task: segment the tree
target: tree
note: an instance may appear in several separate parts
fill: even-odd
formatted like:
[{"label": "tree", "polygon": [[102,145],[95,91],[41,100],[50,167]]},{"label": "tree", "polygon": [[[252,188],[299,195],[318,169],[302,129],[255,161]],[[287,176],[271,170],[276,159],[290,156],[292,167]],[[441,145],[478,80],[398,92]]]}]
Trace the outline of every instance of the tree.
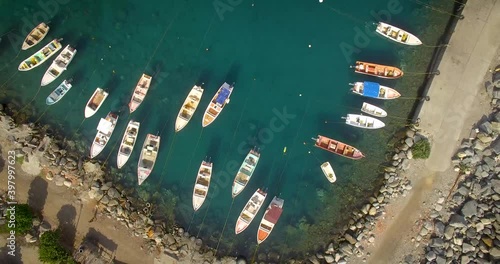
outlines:
[{"label": "tree", "polygon": [[[7,213],[6,217],[7,221],[5,224],[0,227],[0,233],[7,233],[12,230],[16,232],[16,234],[25,235],[32,227],[32,221],[34,215],[30,207],[26,204],[18,204],[13,206],[13,211],[9,205],[7,209]],[[12,220],[15,222],[10,222]]]},{"label": "tree", "polygon": [[39,260],[46,263],[51,263],[55,264],[64,263],[75,263],[71,256],[61,244],[60,242],[61,234],[60,230],[53,231],[48,231],[44,232],[40,238],[39,253]]}]

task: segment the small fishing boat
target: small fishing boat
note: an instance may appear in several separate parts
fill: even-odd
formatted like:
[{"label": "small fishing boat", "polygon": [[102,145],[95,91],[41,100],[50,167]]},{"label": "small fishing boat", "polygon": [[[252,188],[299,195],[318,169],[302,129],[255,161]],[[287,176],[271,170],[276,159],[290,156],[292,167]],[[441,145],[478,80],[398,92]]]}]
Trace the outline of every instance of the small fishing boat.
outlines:
[{"label": "small fishing boat", "polygon": [[183,104],[178,114],[175,124],[175,131],[178,132],[184,128],[188,123],[192,117],[198,106],[204,91],[201,86],[195,86],[191,90],[188,95]]},{"label": "small fishing boat", "polygon": [[330,163],[328,162],[324,162],[321,166],[321,168],[325,176],[328,180],[330,183],[334,183],[336,180],[336,176]]},{"label": "small fishing boat", "polygon": [[402,95],[397,91],[395,89],[384,86],[377,83],[364,81],[366,82],[357,82],[351,85],[355,86],[350,90],[354,93],[362,96],[386,100],[391,99],[396,99]]},{"label": "small fishing boat", "polygon": [[27,36],[23,42],[22,46],[22,50],[26,50],[34,46],[43,40],[44,38],[47,34],[50,28],[46,23],[42,22],[31,31]]},{"label": "small fishing boat", "polygon": [[102,104],[108,96],[108,93],[101,88],[98,87],[93,94],[89,100],[85,108],[85,118],[88,118],[92,116],[98,111]]},{"label": "small fishing boat", "polygon": [[144,74],[143,73],[133,93],[131,100],[129,104],[130,113],[133,113],[140,105],[143,101],[149,89],[151,83],[152,77],[148,75]]},{"label": "small fishing boat", "polygon": [[239,169],[233,183],[232,190],[232,196],[233,198],[240,194],[246,186],[252,176],[257,165],[261,154],[257,151],[252,149],[247,155],[245,159]]},{"label": "small fishing boat", "polygon": [[396,42],[403,44],[415,46],[417,45],[421,45],[422,43],[416,36],[406,31],[399,28],[383,22],[379,22],[376,29],[376,32],[385,37]]},{"label": "small fishing boat", "polygon": [[132,152],[136,142],[139,130],[140,124],[141,123],[131,120],[130,120],[128,124],[120,145],[117,157],[117,165],[118,169],[122,168],[128,160],[131,155]]},{"label": "small fishing boat", "polygon": [[193,206],[194,211],[196,211],[201,207],[205,200],[208,194],[213,167],[212,162],[202,161],[198,173],[193,190],[193,196],[192,200]]},{"label": "small fishing boat", "polygon": [[48,105],[52,105],[58,102],[72,87],[70,81],[64,80],[46,99],[46,104]]},{"label": "small fishing boat", "polygon": [[333,153],[347,158],[358,160],[364,157],[363,153],[357,149],[351,146],[336,140],[332,139],[319,135],[318,134],[318,138],[312,138],[315,142],[315,146],[317,147]]},{"label": "small fishing boat", "polygon": [[385,117],[387,116],[387,112],[381,108],[371,104],[364,102],[361,108],[361,111],[368,114],[378,117]]},{"label": "small fishing boat", "polygon": [[18,69],[20,71],[28,71],[37,67],[42,64],[55,54],[60,50],[62,46],[60,42],[59,41],[63,39],[54,39],[41,49],[28,58],[22,61],[19,66]]},{"label": "small fishing boat", "polygon": [[274,227],[279,219],[283,211],[284,201],[283,199],[278,198],[275,196],[269,205],[262,218],[257,234],[257,243],[260,244],[266,240],[272,231]]},{"label": "small fishing boat", "polygon": [[355,66],[351,66],[352,69],[353,67],[356,73],[364,74],[381,78],[390,79],[395,79],[399,78],[403,76],[403,71],[396,67],[377,64],[373,63],[358,61],[356,61],[356,65]]},{"label": "small fishing boat", "polygon": [[375,118],[368,116],[361,115],[355,114],[348,114],[347,117],[342,118],[346,120],[345,123],[352,126],[360,128],[369,129],[378,129],[384,127],[385,125],[383,122]]},{"label": "small fishing boat", "polygon": [[250,224],[260,209],[265,200],[267,193],[259,189],[252,195],[252,196],[247,203],[240,214],[237,220],[235,227],[235,233],[238,234],[244,231]]},{"label": "small fishing boat", "polygon": [[141,185],[145,181],[152,171],[154,167],[158,153],[160,145],[160,136],[153,135],[151,134],[147,134],[146,138],[143,145],[138,164],[138,185]]},{"label": "small fishing boat", "polygon": [[97,133],[92,144],[90,151],[90,157],[93,158],[100,154],[105,147],[111,137],[117,122],[118,116],[110,111],[106,117],[107,118],[101,118],[97,128]]},{"label": "small fishing boat", "polygon": [[228,83],[224,83],[219,89],[218,91],[214,96],[206,110],[203,117],[202,126],[205,127],[209,125],[217,118],[220,113],[224,108],[226,104],[228,104],[230,100],[230,96],[234,87],[233,85],[229,85]]},{"label": "small fishing boat", "polygon": [[55,59],[45,73],[41,81],[41,86],[43,86],[47,85],[53,81],[62,74],[62,72],[66,70],[68,65],[69,65],[77,51],[77,50],[69,45],[67,45],[63,50]]}]

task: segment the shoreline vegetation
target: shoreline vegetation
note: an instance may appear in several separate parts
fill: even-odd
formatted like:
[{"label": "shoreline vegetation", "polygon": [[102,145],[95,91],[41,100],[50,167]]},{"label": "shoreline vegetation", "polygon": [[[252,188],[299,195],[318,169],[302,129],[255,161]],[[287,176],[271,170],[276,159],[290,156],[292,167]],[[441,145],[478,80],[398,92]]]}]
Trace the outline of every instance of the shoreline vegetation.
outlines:
[{"label": "shoreline vegetation", "polygon": [[[29,105],[19,113],[16,109],[15,97],[6,107],[7,118],[12,115],[13,120],[8,121],[13,129],[18,126],[37,131],[32,138],[16,139],[12,141],[22,144],[18,154],[29,159],[33,152],[40,150],[40,143],[47,137],[47,145],[42,151],[48,165],[76,172],[60,174],[60,170],[43,169],[43,177],[59,186],[66,186],[81,192],[88,192],[89,197],[100,203],[95,213],[113,217],[133,230],[134,235],[144,237],[148,242],[148,252],[164,252],[178,259],[188,258],[215,261],[214,250],[205,245],[200,239],[190,235],[182,228],[175,225],[174,209],[177,197],[166,189],[161,189],[167,194],[167,199],[149,194],[142,195],[133,190],[111,182],[114,169],[104,170],[107,165],[94,161],[85,161],[84,157],[85,147],[77,134],[68,140],[47,126],[39,127],[27,121],[34,119],[24,112],[37,112]],[[384,205],[399,195],[406,195],[411,189],[411,183],[405,178],[399,178],[398,172],[407,169],[413,156],[411,148],[423,139],[415,127],[402,129],[393,121],[393,127],[399,131],[392,131],[395,135],[390,144],[387,154],[388,159],[381,168],[383,177],[379,179],[374,190],[377,194],[368,198],[368,204],[360,200],[354,201],[359,209],[342,221],[347,225],[329,231],[336,234],[331,241],[323,241],[327,247],[321,246],[326,252],[303,257],[314,263],[321,261],[341,263],[353,254],[362,254],[362,249],[356,246],[357,241],[364,239],[372,243],[375,237],[368,230],[374,226],[376,217],[382,215]],[[422,82],[422,87],[426,87],[433,78],[425,77],[414,77],[406,81],[398,82],[398,87],[406,87],[409,82]],[[263,258],[271,262],[280,260],[281,253],[272,252]],[[100,171],[89,178],[85,169],[86,165],[92,167],[97,167]],[[312,225],[304,221],[299,224],[299,229],[307,231]],[[414,100],[404,100],[409,104],[416,105]],[[444,34],[450,34],[454,29],[450,27]],[[434,56],[444,53],[444,49],[440,49]],[[244,261],[242,258],[228,257],[233,260]],[[413,51],[410,57],[414,58],[419,56]],[[152,200],[164,200],[161,204]],[[179,241],[189,243],[183,245]],[[358,194],[364,190],[357,190]],[[320,221],[314,225],[321,225]],[[36,113],[35,118],[41,114]],[[420,88],[418,94],[422,93]]]}]

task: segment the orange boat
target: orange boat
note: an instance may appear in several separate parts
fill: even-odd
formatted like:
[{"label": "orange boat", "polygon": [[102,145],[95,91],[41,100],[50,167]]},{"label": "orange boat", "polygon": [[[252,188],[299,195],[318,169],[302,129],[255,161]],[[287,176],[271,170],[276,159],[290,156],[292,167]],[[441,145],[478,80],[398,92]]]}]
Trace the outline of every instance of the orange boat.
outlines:
[{"label": "orange boat", "polygon": [[354,68],[356,73],[364,74],[381,78],[390,79],[395,79],[399,78],[403,76],[403,71],[396,67],[377,64],[373,63],[358,61],[356,61],[356,66],[351,66],[351,68]]},{"label": "orange boat", "polygon": [[274,227],[281,215],[283,210],[284,200],[279,198],[275,196],[272,201],[269,205],[260,223],[257,235],[257,243],[260,244],[267,239]]},{"label": "orange boat", "polygon": [[341,142],[320,135],[319,134],[317,139],[313,138],[312,139],[316,141],[315,146],[317,147],[344,157],[357,160],[363,158],[364,156],[362,152],[355,148],[351,146]]}]

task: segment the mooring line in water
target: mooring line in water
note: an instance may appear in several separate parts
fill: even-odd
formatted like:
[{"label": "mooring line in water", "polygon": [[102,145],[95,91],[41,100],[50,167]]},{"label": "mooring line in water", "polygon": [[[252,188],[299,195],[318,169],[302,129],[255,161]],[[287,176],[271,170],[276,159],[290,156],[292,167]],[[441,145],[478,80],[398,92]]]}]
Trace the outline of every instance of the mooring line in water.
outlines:
[{"label": "mooring line in water", "polygon": [[340,11],[334,8],[327,6],[328,8],[334,12],[347,18],[359,24],[366,26],[370,25],[370,23],[361,20],[356,18],[351,15]]},{"label": "mooring line in water", "polygon": [[204,222],[208,214],[209,209],[211,204],[211,198],[208,204],[207,208],[205,212],[205,214],[202,220],[200,227],[200,229],[199,229],[197,234],[196,237],[199,237],[199,235],[203,227]]},{"label": "mooring line in water", "polygon": [[190,228],[193,222],[194,218],[196,214],[196,211],[194,211],[191,219],[188,226],[187,232],[191,231],[190,230]]},{"label": "mooring line in water", "polygon": [[210,32],[213,22],[216,16],[216,13],[214,13],[214,15],[212,17],[207,30],[205,33],[203,38],[198,49],[198,53],[197,53],[196,57],[198,57],[201,51],[203,45],[209,32]]},{"label": "mooring line in water", "polygon": [[215,256],[217,255],[218,250],[220,243],[221,240],[225,230],[225,228],[227,224],[228,219],[232,209],[232,208],[235,200],[233,197],[232,202],[230,208],[226,217],[224,225],[216,247]]},{"label": "mooring line in water", "polygon": [[50,107],[52,105],[48,105],[39,117],[34,123],[37,123],[42,117]]},{"label": "mooring line in water", "polygon": [[[446,11],[436,8],[428,4],[422,2],[418,0],[411,0],[414,2],[439,13],[447,14],[451,16],[456,17],[460,19],[463,19],[466,18],[462,15],[460,15],[460,16]],[[462,2],[461,4],[463,4]]]},{"label": "mooring line in water", "polygon": [[176,135],[175,133],[174,136],[168,150],[166,159],[165,159],[163,168],[162,168],[160,176],[160,183],[159,181],[158,186],[159,190],[161,188],[161,184],[163,180],[164,177],[163,176],[165,172],[165,170],[167,166],[168,161],[172,152],[173,147],[175,143]]},{"label": "mooring line in water", "polygon": [[16,28],[12,28],[12,29],[1,35],[0,34],[0,38],[1,38],[6,35],[16,30]]},{"label": "mooring line in water", "polygon": [[250,262],[251,264],[255,262],[255,258],[259,248],[260,244],[257,244],[255,249],[253,255],[251,262]]},{"label": "mooring line in water", "polygon": [[[80,91],[80,92],[77,98],[81,98],[81,96],[86,89],[88,84],[93,76],[97,69],[94,69],[94,70],[89,78],[83,87]],[[62,122],[63,123],[65,122],[67,118],[73,110],[74,108],[77,104],[72,104],[72,105],[70,109],[67,113],[65,117]]]},{"label": "mooring line in water", "polygon": [[1,70],[0,68],[0,72],[4,70],[7,66],[11,66],[9,65],[15,60],[16,60],[19,55],[20,55],[21,51],[21,49],[16,55],[15,57],[5,64],[5,65]]},{"label": "mooring line in water", "polygon": [[22,108],[14,115],[15,118],[18,114],[22,113],[23,110],[30,105],[31,105],[31,103],[35,100],[38,95],[40,91],[42,86],[40,85],[34,97]]},{"label": "mooring line in water", "polygon": [[318,157],[317,157],[313,151],[306,142],[302,143],[305,145],[308,150],[308,154],[312,154],[313,157],[314,155],[314,157],[318,162],[319,164],[323,164],[322,163]]},{"label": "mooring line in water", "polygon": [[204,127],[202,127],[201,131],[196,143],[195,147],[193,151],[189,162],[183,178],[180,185],[182,186],[186,178],[188,172],[191,167],[191,165],[192,163],[196,152],[199,144],[202,137],[203,131],[204,131]]},{"label": "mooring line in water", "polygon": [[16,76],[19,71],[17,71],[7,79],[0,87],[0,89],[4,87],[12,78]]},{"label": "mooring line in water", "polygon": [[412,72],[404,71],[404,74],[407,75],[440,75],[440,71],[438,70],[431,72]]},{"label": "mooring line in water", "polygon": [[157,51],[164,39],[167,33],[179,15],[182,9],[183,8],[179,9],[173,20],[169,23],[164,32],[153,53],[150,57],[145,67],[144,68],[143,72],[146,72],[147,67],[148,67],[151,61],[154,57]]}]

